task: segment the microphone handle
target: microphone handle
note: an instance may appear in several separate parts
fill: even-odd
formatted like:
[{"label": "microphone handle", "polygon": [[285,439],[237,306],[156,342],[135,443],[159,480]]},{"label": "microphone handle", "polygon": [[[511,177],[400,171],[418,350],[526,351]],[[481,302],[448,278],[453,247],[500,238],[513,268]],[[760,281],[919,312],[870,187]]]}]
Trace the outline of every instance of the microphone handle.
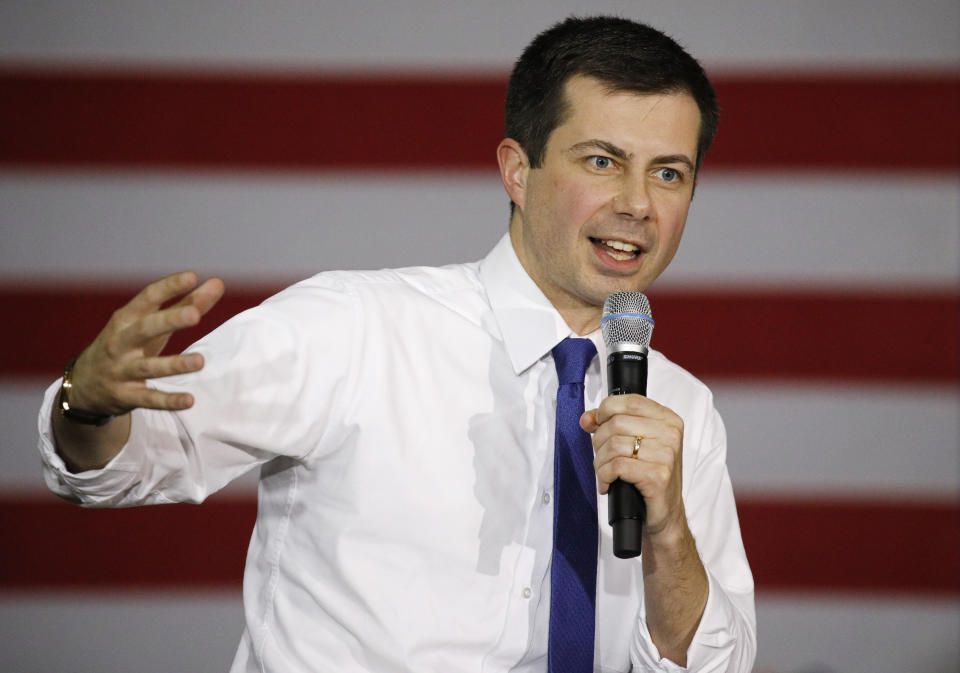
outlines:
[{"label": "microphone handle", "polygon": [[[632,558],[638,556],[641,552],[642,529],[645,522],[646,510],[642,494],[633,484],[618,479],[611,484],[608,494],[608,518],[613,530],[613,547],[614,555],[619,558]],[[607,360],[608,391],[610,395],[627,394],[637,394],[646,395],[646,388],[648,368],[647,363],[647,353],[643,351],[617,351],[608,355]]]}]

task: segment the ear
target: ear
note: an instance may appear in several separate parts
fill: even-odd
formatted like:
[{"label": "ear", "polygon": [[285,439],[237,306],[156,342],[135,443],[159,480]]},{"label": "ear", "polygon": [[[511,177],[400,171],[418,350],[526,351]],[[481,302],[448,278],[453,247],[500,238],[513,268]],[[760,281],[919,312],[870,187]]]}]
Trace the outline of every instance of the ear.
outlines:
[{"label": "ear", "polygon": [[529,170],[529,162],[526,154],[518,142],[510,138],[505,138],[499,144],[497,150],[497,157],[502,181],[506,191],[513,203],[522,210],[524,205],[526,181]]}]

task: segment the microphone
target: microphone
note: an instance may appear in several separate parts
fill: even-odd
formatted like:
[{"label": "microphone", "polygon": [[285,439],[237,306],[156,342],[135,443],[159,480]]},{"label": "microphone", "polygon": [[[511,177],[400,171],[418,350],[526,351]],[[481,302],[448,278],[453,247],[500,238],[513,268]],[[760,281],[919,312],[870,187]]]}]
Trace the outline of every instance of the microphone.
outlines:
[{"label": "microphone", "polygon": [[[633,394],[646,395],[648,369],[647,358],[654,322],[648,301],[645,295],[639,292],[620,291],[609,295],[604,303],[601,329],[607,352],[608,395]],[[632,558],[640,555],[642,531],[645,522],[646,510],[642,495],[633,484],[618,479],[611,484],[608,494],[608,520],[613,529],[613,549],[617,558]]]}]

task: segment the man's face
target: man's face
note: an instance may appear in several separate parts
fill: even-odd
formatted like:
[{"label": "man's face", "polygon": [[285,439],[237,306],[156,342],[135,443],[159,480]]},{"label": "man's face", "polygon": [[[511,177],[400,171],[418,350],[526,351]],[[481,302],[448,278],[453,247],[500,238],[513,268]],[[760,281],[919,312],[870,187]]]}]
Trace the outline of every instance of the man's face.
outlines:
[{"label": "man's face", "polygon": [[666,268],[679,246],[693,191],[700,116],[695,100],[686,93],[650,94],[608,92],[598,80],[580,76],[568,80],[565,91],[570,110],[566,120],[550,134],[541,168],[518,170],[518,188],[510,192],[518,207],[510,227],[511,238],[522,265],[572,327],[582,333],[596,327],[600,307],[610,293],[620,290],[643,291]]}]

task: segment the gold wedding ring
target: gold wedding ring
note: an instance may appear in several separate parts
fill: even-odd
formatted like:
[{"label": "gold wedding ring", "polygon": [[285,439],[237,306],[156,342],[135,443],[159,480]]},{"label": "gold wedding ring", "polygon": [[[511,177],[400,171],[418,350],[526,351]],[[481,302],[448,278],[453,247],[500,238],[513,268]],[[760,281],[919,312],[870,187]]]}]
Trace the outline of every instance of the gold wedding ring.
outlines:
[{"label": "gold wedding ring", "polygon": [[641,444],[641,443],[644,438],[643,436],[638,435],[635,436],[635,440],[632,454],[632,458],[637,459]]}]

